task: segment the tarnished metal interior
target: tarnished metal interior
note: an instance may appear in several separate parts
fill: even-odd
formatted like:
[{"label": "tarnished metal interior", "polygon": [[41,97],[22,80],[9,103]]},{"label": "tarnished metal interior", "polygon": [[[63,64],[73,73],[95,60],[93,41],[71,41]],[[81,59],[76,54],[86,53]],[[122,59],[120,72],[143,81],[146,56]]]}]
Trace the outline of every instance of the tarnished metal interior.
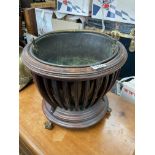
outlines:
[{"label": "tarnished metal interior", "polygon": [[79,66],[88,66],[105,62],[112,59],[117,53],[118,50],[117,41],[103,35],[93,33],[85,32],[66,32],[68,33],[62,32],[58,32],[60,33],[51,33],[43,36],[33,42],[34,46],[33,45],[32,55],[37,59],[42,62],[46,64],[53,65],[74,67]]}]

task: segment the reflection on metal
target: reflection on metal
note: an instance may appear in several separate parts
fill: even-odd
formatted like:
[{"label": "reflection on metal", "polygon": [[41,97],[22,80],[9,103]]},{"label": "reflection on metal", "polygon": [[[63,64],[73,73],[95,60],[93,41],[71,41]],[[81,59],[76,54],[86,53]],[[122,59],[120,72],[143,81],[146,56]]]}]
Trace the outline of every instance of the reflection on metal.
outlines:
[{"label": "reflection on metal", "polygon": [[129,45],[129,50],[130,52],[134,52],[135,50],[135,29],[132,29],[130,33],[131,34],[126,34],[122,33],[117,30],[109,31],[103,31],[107,34],[110,35],[114,38],[118,40],[119,40],[121,36],[123,38],[127,38],[131,39],[130,46]]},{"label": "reflection on metal", "polygon": [[113,31],[111,31],[110,35],[114,38],[118,40],[120,39],[121,33],[117,30]]},{"label": "reflection on metal", "polygon": [[135,35],[135,31],[134,27],[131,31],[130,35],[134,37]]},{"label": "reflection on metal", "polygon": [[132,29],[130,34],[132,37],[132,39],[130,43],[129,50],[130,52],[134,52],[135,50],[135,29]]},{"label": "reflection on metal", "polygon": [[130,52],[134,52],[135,50],[135,39],[132,39],[130,43],[129,50]]}]

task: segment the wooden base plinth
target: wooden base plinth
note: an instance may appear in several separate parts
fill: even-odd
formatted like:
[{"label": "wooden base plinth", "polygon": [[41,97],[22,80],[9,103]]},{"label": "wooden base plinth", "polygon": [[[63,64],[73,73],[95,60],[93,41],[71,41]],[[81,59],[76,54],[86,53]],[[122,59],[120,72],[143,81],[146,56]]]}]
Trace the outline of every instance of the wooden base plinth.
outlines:
[{"label": "wooden base plinth", "polygon": [[104,98],[100,100],[93,106],[85,110],[77,111],[72,111],[66,110],[58,107],[54,110],[56,111],[52,111],[50,104],[44,100],[43,101],[43,111],[48,120],[58,125],[68,128],[85,128],[93,125],[100,121],[105,115],[107,112],[109,107],[109,103],[107,98],[105,95]]}]

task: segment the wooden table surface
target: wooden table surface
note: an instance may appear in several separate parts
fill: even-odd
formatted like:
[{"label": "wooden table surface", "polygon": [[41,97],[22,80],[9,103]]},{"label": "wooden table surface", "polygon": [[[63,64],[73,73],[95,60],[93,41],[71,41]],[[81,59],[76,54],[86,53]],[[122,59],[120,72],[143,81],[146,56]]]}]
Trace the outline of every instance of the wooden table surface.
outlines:
[{"label": "wooden table surface", "polygon": [[52,130],[48,130],[44,128],[44,122],[47,120],[44,115],[42,111],[42,107],[41,103],[42,99],[39,93],[34,84],[32,84],[21,91],[19,96],[20,102],[20,143],[21,147],[27,149],[27,155],[35,154],[42,155],[133,155],[135,146],[134,141],[134,134],[135,122],[134,118],[135,114],[135,109],[134,104],[128,102],[124,100],[120,97],[112,93],[108,93],[108,97],[110,106],[112,108],[112,112],[110,116],[103,119],[96,125],[85,129],[68,129],[55,125]]}]

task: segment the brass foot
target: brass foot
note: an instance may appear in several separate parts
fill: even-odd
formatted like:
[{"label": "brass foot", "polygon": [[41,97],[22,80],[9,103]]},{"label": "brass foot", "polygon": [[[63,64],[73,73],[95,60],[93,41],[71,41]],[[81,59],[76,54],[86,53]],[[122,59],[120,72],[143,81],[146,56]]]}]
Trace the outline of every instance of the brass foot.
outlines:
[{"label": "brass foot", "polygon": [[54,124],[50,121],[46,121],[44,124],[45,129],[52,130],[54,126]]},{"label": "brass foot", "polygon": [[108,106],[107,113],[108,114],[110,114],[112,111],[113,110],[109,107]]}]

